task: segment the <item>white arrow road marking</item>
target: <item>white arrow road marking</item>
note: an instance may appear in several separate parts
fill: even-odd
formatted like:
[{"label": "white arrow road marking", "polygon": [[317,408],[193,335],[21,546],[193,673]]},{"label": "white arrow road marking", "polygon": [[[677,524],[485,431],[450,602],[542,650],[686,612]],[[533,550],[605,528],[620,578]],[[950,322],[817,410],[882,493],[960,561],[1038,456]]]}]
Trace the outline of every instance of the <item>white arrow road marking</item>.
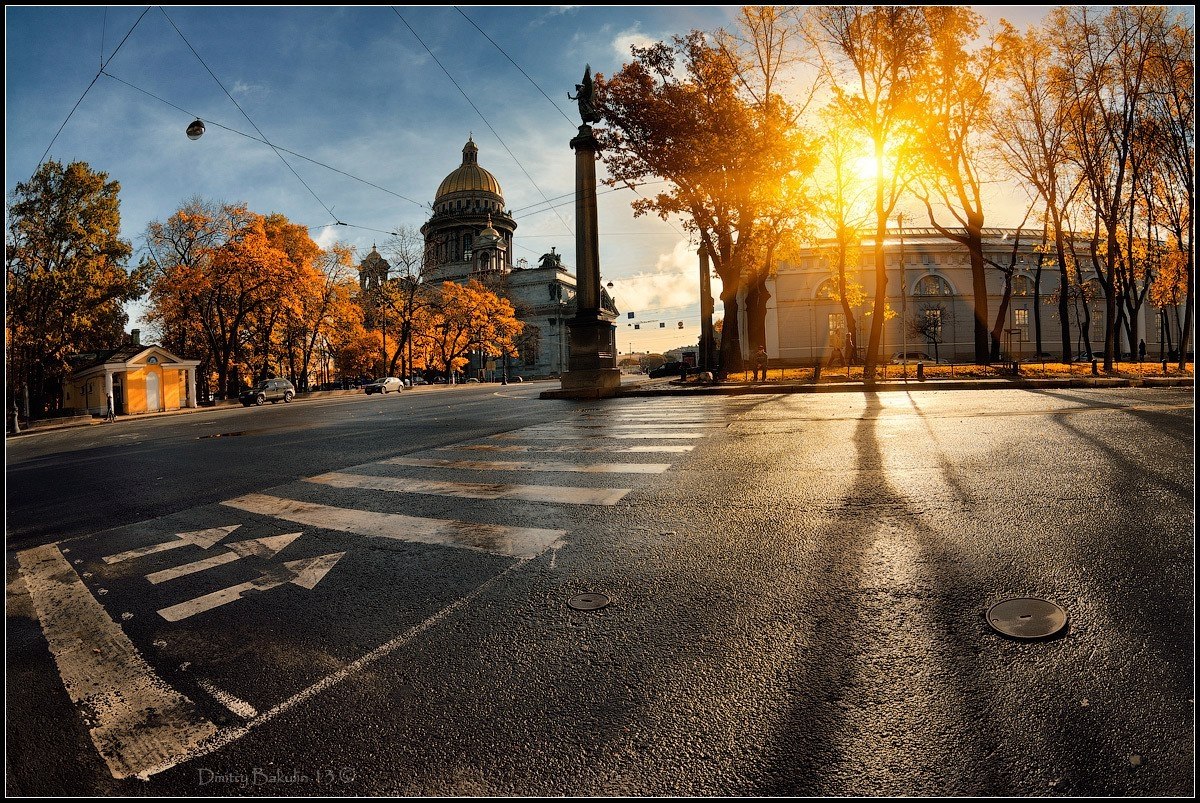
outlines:
[{"label": "white arrow road marking", "polygon": [[241,599],[243,594],[252,590],[263,592],[290,583],[312,590],[345,553],[341,552],[312,558],[286,562],[281,567],[265,573],[256,579],[220,590],[159,610],[159,614],[168,621],[176,622]]},{"label": "white arrow road marking", "polygon": [[376,476],[331,472],[303,480],[307,482],[345,488],[359,488],[397,492],[440,495],[481,499],[503,499],[570,504],[614,505],[633,489],[605,488],[580,488],[560,486],[523,485],[497,483],[465,483]]},{"label": "white arrow road marking", "polygon": [[385,464],[430,467],[438,467],[486,471],[574,472],[587,473],[662,473],[670,469],[670,464],[662,463],[610,463],[582,464],[548,461],[478,461],[400,457],[379,461]]},{"label": "white arrow road marking", "polygon": [[150,583],[157,584],[222,565],[230,563],[245,557],[258,557],[267,558],[272,557],[301,535],[301,531],[294,533],[230,543],[225,545],[229,552],[176,567],[151,573],[145,576]]},{"label": "white arrow road marking", "polygon": [[349,509],[258,494],[249,494],[220,504],[305,525],[369,536],[382,537],[409,542],[444,545],[477,550],[508,557],[531,558],[566,535],[565,530],[514,527],[427,518]]},{"label": "white arrow road marking", "polygon": [[17,553],[18,560],[32,600],[67,693],[83,713],[94,745],[115,778],[142,777],[170,758],[194,750],[218,729],[196,711],[194,704],[158,677],[119,627],[107,614],[53,544]]},{"label": "white arrow road marking", "polygon": [[695,450],[693,445],[624,446],[573,446],[511,445],[483,444],[473,444],[469,445],[436,447],[440,451],[474,450],[479,451],[542,453],[679,453]]},{"label": "white arrow road marking", "polygon": [[211,547],[242,525],[235,524],[226,526],[184,533],[177,533],[174,540],[152,545],[105,557],[102,559],[109,565],[148,555],[191,545],[206,549]]}]

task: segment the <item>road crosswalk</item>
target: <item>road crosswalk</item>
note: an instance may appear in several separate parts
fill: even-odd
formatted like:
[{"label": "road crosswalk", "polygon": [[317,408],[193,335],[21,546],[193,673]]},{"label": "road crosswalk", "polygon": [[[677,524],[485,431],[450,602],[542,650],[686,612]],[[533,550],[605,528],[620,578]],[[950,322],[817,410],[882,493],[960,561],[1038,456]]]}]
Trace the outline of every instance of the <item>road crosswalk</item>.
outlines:
[{"label": "road crosswalk", "polygon": [[[198,676],[189,692],[197,702],[159,678],[145,656],[154,652],[147,643],[135,647],[120,623],[134,614],[119,614],[112,599],[143,600],[160,627],[203,627],[208,618],[233,610],[244,620],[288,585],[310,605],[332,604],[346,556],[368,552],[372,561],[400,560],[383,547],[461,550],[496,562],[490,576],[496,578],[562,544],[576,523],[621,503],[717,432],[745,405],[732,401],[655,400],[596,403],[564,419],[301,478],[296,482],[241,495],[186,514],[196,525],[179,533],[175,524],[151,522],[106,536],[118,551],[102,549],[98,536],[21,552],[18,563],[64,683],[87,718],[93,742],[115,777],[148,776],[237,737],[267,718],[367,665],[387,644],[332,673],[317,678],[283,701],[232,692],[213,677]],[[94,704],[95,688],[136,691],[132,703],[105,707]],[[201,712],[216,704],[244,723],[223,731]],[[89,624],[83,631],[61,609],[64,601]],[[179,714],[160,729],[155,718],[165,709]],[[433,622],[460,604],[464,596],[427,619]],[[65,555],[72,548],[84,556],[69,563]],[[138,734],[154,733],[154,748]],[[404,572],[400,562],[389,571]]]}]

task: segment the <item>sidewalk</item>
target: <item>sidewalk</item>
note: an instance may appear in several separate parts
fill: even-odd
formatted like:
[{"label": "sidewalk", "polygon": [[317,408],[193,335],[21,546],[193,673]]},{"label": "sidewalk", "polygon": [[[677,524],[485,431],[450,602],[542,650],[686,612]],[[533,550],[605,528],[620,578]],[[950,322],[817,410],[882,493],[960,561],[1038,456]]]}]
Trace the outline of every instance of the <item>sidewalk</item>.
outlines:
[{"label": "sidewalk", "polygon": [[[970,379],[890,380],[874,382],[873,392],[1021,389],[1163,387],[1194,387],[1194,377],[1110,378],[1106,377],[1064,378],[1043,379],[1022,378]],[[680,383],[678,379],[663,379],[622,386],[615,395],[619,397],[686,395],[736,395],[755,394],[865,392],[868,388],[861,382],[831,381],[818,383],[789,381],[731,382],[716,384]]]},{"label": "sidewalk", "polygon": [[[875,381],[872,392],[1024,389],[1029,390],[1079,388],[1184,387],[1194,387],[1194,377],[1071,377],[1039,379],[1029,378],[947,379],[915,380],[894,379]],[[809,393],[864,393],[867,389],[861,381],[824,381],[817,383],[797,381],[730,382],[705,384],[691,382],[684,384],[677,379],[664,378],[622,385],[613,395],[619,397]],[[580,398],[560,390],[549,390],[539,396],[543,399]]]}]

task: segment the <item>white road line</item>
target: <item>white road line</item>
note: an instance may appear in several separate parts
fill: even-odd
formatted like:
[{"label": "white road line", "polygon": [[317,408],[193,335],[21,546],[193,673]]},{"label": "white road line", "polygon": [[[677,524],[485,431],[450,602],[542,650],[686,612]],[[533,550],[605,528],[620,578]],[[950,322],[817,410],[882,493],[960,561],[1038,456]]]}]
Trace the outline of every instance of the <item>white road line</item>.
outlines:
[{"label": "white road line", "polygon": [[708,436],[704,433],[652,432],[641,433],[564,433],[560,431],[518,430],[512,432],[493,435],[488,437],[494,439],[521,439],[564,440],[609,438],[620,439],[698,439]]},{"label": "white road line", "polygon": [[708,422],[696,423],[669,421],[663,421],[651,423],[642,422],[634,423],[608,422],[598,421],[594,423],[572,423],[567,426],[574,428],[597,429],[602,428],[629,429],[661,429],[666,427],[692,429],[725,429],[729,425],[725,423],[712,423]]},{"label": "white road line", "polygon": [[332,472],[304,479],[305,482],[328,485],[341,488],[359,488],[404,493],[440,495],[479,499],[500,499],[571,504],[614,505],[633,489],[611,488],[581,488],[561,486],[526,485],[499,483],[465,483],[407,478],[385,477],[337,472]]},{"label": "white road line", "polygon": [[236,561],[242,558],[252,556],[265,558],[274,556],[302,534],[299,532],[277,536],[253,539],[227,544],[228,552],[198,561],[148,574],[147,579],[153,585]]},{"label": "white road line", "polygon": [[566,535],[564,530],[513,527],[407,516],[396,514],[356,510],[287,499],[261,494],[249,494],[220,504],[301,524],[362,535],[389,538],[402,541],[466,548],[509,557],[531,558]]},{"label": "white road line", "polygon": [[551,461],[479,461],[401,457],[382,460],[383,464],[488,471],[574,472],[585,473],[635,473],[654,474],[666,472],[671,466],[666,463],[611,463],[581,464]]},{"label": "white road line", "polygon": [[203,549],[208,549],[241,526],[236,524],[227,526],[176,534],[174,540],[135,549],[102,558],[109,565],[145,556],[186,546],[197,546]]},{"label": "white road line", "polygon": [[557,446],[473,444],[469,445],[436,447],[440,451],[473,450],[495,452],[555,453],[680,453],[693,450],[695,447],[691,445],[624,446]]},{"label": "white road line", "polygon": [[250,704],[217,687],[208,680],[200,679],[197,684],[234,714],[246,720],[252,719],[258,715],[257,709]]},{"label": "white road line", "polygon": [[115,778],[141,777],[170,757],[195,749],[200,743],[218,732],[214,724],[200,716],[191,700],[177,692],[156,675],[119,626],[105,612],[54,544],[17,553],[36,612],[67,692],[86,719],[94,745]]}]

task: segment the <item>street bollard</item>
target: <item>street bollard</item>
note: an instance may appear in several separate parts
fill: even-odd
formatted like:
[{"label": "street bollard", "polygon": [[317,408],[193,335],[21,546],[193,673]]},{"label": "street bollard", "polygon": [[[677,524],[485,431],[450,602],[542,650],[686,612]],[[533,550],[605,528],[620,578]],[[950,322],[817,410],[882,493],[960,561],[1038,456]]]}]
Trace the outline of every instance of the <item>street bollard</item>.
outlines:
[{"label": "street bollard", "polygon": [[1099,376],[1098,365],[1097,367],[1097,362],[1094,358],[1091,362],[1091,374],[1094,376]]},{"label": "street bollard", "polygon": [[925,375],[923,362],[919,361],[916,365],[916,375],[917,381],[925,381]]},{"label": "street bollard", "polygon": [[813,378],[813,383],[819,383],[820,379],[821,366],[820,362],[814,363]]},{"label": "street bollard", "polygon": [[1014,360],[1011,364],[1011,372],[1014,377],[1019,375],[1019,363]]},{"label": "street bollard", "polygon": [[1165,377],[1168,373],[1168,363],[1165,357],[1162,361],[1162,370]]}]

